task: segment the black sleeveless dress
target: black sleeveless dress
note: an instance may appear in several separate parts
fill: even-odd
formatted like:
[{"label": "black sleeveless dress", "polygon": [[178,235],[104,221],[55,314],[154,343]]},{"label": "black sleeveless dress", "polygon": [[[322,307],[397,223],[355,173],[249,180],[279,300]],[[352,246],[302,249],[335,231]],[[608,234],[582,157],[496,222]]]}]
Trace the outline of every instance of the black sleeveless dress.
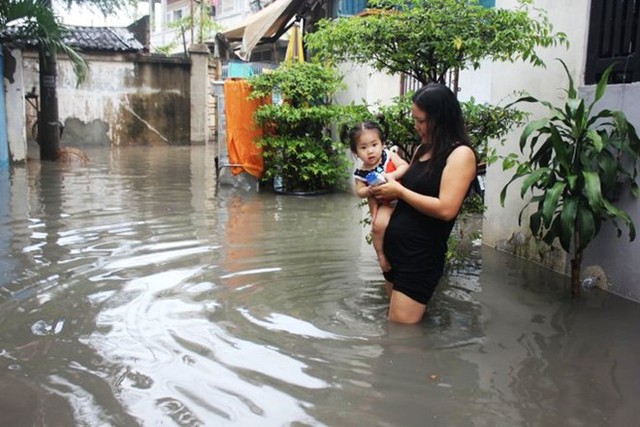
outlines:
[{"label": "black sleeveless dress", "polygon": [[[456,220],[446,221],[434,218],[418,211],[404,201],[399,200],[385,232],[383,250],[393,269],[384,276],[394,285],[394,289],[423,304],[427,304],[443,274],[448,238]],[[438,164],[431,165],[431,160],[417,161],[410,165],[402,180],[404,186],[412,191],[429,196],[438,197],[443,170],[446,164],[446,158]]]}]

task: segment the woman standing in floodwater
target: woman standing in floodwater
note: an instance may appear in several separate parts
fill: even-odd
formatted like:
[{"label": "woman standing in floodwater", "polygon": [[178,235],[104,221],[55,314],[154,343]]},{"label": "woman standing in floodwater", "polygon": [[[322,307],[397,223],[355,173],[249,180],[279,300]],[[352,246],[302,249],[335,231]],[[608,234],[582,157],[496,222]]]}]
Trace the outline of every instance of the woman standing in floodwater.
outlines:
[{"label": "woman standing in floodwater", "polygon": [[400,323],[417,323],[422,319],[428,303],[443,273],[448,239],[465,197],[476,174],[477,159],[466,132],[460,104],[451,90],[442,84],[429,84],[419,89],[412,98],[412,113],[415,129],[421,141],[401,182],[391,180],[385,184],[371,188],[371,193],[378,198],[398,199],[398,203],[392,215],[384,237],[384,252],[391,265],[391,271],[384,273],[387,292],[390,298],[389,320]]}]

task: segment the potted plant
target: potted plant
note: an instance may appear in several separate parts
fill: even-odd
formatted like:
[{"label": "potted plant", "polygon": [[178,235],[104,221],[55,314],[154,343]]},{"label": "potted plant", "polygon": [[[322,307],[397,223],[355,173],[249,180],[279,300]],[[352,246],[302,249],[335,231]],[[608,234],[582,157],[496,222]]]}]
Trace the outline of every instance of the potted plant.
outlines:
[{"label": "potted plant", "polygon": [[617,229],[619,237],[622,231],[617,222],[621,221],[628,227],[630,240],[635,239],[635,226],[629,214],[614,205],[616,189],[623,183],[628,184],[632,195],[636,198],[639,193],[636,181],[638,160],[640,156],[640,140],[633,125],[627,120],[623,112],[604,109],[596,112],[593,107],[604,96],[611,67],[607,69],[598,82],[593,101],[588,102],[580,97],[565,63],[560,59],[569,80],[566,103],[559,106],[528,96],[518,99],[513,103],[528,102],[541,104],[549,110],[549,116],[527,123],[520,137],[520,152],[526,156],[522,159],[514,152],[503,159],[503,170],[515,168],[515,173],[501,191],[500,200],[503,207],[508,187],[517,180],[523,179],[520,190],[521,197],[532,194],[519,216],[519,222],[526,207],[533,204],[534,211],[529,217],[529,226],[533,235],[549,245],[558,240],[563,250],[571,254],[571,290],[574,295],[580,294],[580,273],[584,250],[599,232],[603,221],[611,220]]},{"label": "potted plant", "polygon": [[259,107],[254,116],[257,124],[263,126],[264,135],[257,145],[262,148],[265,165],[264,179],[274,183],[274,191],[287,194],[317,194],[331,190],[344,181],[348,173],[348,160],[344,144],[331,138],[331,126],[338,118],[343,119],[353,107],[332,105],[332,96],[343,86],[342,77],[335,68],[312,62],[284,62],[274,71],[251,77],[252,98],[272,97],[273,102]]}]

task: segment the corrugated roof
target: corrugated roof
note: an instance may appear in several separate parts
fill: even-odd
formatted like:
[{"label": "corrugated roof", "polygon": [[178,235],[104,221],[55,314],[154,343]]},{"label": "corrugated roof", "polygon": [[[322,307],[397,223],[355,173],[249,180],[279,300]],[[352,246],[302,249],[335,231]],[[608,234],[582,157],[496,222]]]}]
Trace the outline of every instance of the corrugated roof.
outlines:
[{"label": "corrugated roof", "polygon": [[[83,51],[101,51],[124,52],[138,52],[144,49],[143,44],[139,42],[131,31],[124,27],[109,27],[67,26],[66,31],[63,36],[63,41],[68,45]],[[1,38],[14,39],[17,33],[16,28],[9,26]],[[36,44],[35,40],[20,40],[28,45],[35,46]]]}]

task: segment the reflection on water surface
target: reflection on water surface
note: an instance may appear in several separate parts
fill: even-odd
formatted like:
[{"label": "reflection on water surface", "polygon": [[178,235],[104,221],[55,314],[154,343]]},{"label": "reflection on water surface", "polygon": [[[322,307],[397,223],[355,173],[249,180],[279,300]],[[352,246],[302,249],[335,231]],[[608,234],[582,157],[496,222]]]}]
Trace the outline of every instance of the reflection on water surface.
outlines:
[{"label": "reflection on water surface", "polygon": [[309,198],[249,192],[229,187],[216,187],[210,148],[146,148],[89,152],[92,162],[84,167],[35,162],[2,175],[0,225],[0,425],[163,425],[464,426],[633,425],[640,413],[634,402],[640,390],[639,352],[640,305],[594,290],[577,302],[569,298],[564,277],[485,247],[477,250],[475,262],[465,271],[454,272],[441,286],[422,325],[411,326],[388,325],[385,319],[386,304],[372,249],[365,241],[358,201],[350,194],[339,193]]}]

